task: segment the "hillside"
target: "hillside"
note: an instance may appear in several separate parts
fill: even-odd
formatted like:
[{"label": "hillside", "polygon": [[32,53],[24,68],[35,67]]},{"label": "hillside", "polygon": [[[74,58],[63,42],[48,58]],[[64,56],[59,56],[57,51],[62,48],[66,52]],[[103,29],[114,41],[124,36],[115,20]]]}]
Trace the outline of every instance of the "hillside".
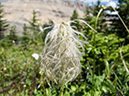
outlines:
[{"label": "hillside", "polygon": [[10,24],[12,25],[16,25],[19,30],[21,31],[22,30],[22,26],[24,23],[28,23],[23,19],[26,18],[27,20],[31,20],[32,16],[32,12],[34,9],[37,13],[37,15],[40,20],[41,24],[48,23],[49,19],[53,20],[55,24],[56,23],[64,21],[68,21],[73,12],[74,8],[75,9],[78,11],[79,15],[79,17],[83,17],[84,13],[83,11],[85,10],[85,3],[81,2],[82,1],[77,0],[74,2],[73,2],[69,0],[8,0],[4,2],[1,3],[5,6],[4,7],[5,17]]}]

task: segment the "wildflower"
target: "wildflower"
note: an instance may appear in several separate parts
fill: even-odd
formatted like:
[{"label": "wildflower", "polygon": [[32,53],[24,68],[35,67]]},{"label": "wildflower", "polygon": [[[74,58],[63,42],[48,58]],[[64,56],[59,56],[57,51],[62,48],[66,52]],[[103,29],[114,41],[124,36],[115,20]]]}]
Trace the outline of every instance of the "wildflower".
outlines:
[{"label": "wildflower", "polygon": [[88,77],[86,77],[86,80],[88,80]]},{"label": "wildflower", "polygon": [[23,85],[24,88],[26,88],[26,85]]},{"label": "wildflower", "polygon": [[[59,85],[60,86],[63,84],[61,83],[65,84],[70,81],[75,79],[79,74],[81,70],[81,65],[80,60],[82,56],[84,53],[84,44],[88,43],[86,42],[87,38],[81,33],[73,29],[70,25],[71,22],[75,22],[74,21],[70,21],[68,22],[64,22],[60,24],[55,25],[52,30],[48,33],[45,39],[45,45],[43,50],[41,53],[41,71],[40,73],[44,74],[46,76],[45,79],[51,87],[50,81],[51,81]],[[85,40],[85,41],[79,39],[78,37],[79,35],[83,36]],[[82,49],[82,53],[80,50],[78,49]]]},{"label": "wildflower", "polygon": [[15,44],[15,41],[13,39],[12,43]]},{"label": "wildflower", "polygon": [[35,60],[38,60],[39,59],[39,55],[37,53],[33,53],[32,56],[33,58],[34,56]]},{"label": "wildflower", "polygon": [[26,65],[27,63],[27,61],[24,61],[23,65]]},{"label": "wildflower", "polygon": [[5,65],[3,69],[4,70],[6,70],[7,69]]}]

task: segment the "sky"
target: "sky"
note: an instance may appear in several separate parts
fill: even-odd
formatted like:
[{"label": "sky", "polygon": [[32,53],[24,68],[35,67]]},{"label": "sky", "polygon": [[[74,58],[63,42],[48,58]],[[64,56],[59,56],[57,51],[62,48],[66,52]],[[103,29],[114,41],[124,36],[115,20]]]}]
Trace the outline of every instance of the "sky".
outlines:
[{"label": "sky", "polygon": [[5,0],[0,0],[1,1],[7,1]]},{"label": "sky", "polygon": [[[114,7],[116,7],[116,2],[117,4],[118,0],[100,0],[102,4],[107,5],[105,6],[109,6],[109,4],[113,6]],[[83,1],[88,4],[91,5],[93,3],[94,4],[99,0],[81,0],[79,1]],[[70,1],[74,1],[76,0],[72,0]]]},{"label": "sky", "polygon": [[[107,6],[111,6],[115,8],[116,7],[117,7],[118,0],[100,0],[101,4]],[[97,4],[95,3],[99,0],[79,0],[82,1],[90,5],[95,4]],[[107,11],[107,13],[112,14],[117,14],[117,12],[113,12]],[[70,1],[74,1],[76,0],[72,0]]]}]

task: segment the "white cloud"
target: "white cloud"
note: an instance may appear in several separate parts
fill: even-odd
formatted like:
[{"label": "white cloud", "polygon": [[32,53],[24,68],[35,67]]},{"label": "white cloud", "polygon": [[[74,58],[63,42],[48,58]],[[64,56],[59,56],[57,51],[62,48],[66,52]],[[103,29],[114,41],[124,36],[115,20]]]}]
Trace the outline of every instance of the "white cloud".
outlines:
[{"label": "white cloud", "polygon": [[[114,8],[118,7],[117,4],[117,2],[114,2],[112,1],[108,3],[107,6],[112,6]],[[118,14],[118,11],[110,12],[112,11],[107,11],[108,14]]]},{"label": "white cloud", "polygon": [[[112,6],[114,8],[118,7],[117,4],[118,2],[117,1],[109,0],[100,0],[101,3],[105,3],[106,6]],[[93,3],[95,3],[99,0],[79,0],[89,4],[90,5]],[[117,14],[119,12],[115,11],[117,12],[112,12],[108,10],[109,11],[105,11],[109,14]]]},{"label": "white cloud", "polygon": [[[100,0],[101,3],[106,3],[107,6],[111,6],[115,8],[116,6],[117,8],[117,2],[112,0]],[[91,4],[91,3],[95,3],[99,0],[81,0],[79,1],[83,1],[83,2]]]},{"label": "white cloud", "polygon": [[[105,3],[107,7],[108,6],[111,6],[115,8],[117,7],[117,2],[112,0],[100,0],[101,3]],[[81,0],[79,1],[84,1],[84,2],[89,4],[90,6],[92,3],[96,3],[98,0]],[[119,12],[115,11],[117,12],[105,11],[109,14],[117,14]]]},{"label": "white cloud", "polygon": [[[112,0],[100,0],[101,3],[106,2],[104,3],[108,3],[106,5],[108,6],[117,7],[117,2],[116,2]],[[99,0],[79,0],[84,2],[87,3],[95,3]]]},{"label": "white cloud", "polygon": [[105,11],[109,14],[118,14],[118,12],[117,11],[113,12],[109,11]]},{"label": "white cloud", "polygon": [[115,2],[112,1],[108,3],[107,6],[111,6],[115,8],[116,6],[117,8],[117,6],[116,2]]}]

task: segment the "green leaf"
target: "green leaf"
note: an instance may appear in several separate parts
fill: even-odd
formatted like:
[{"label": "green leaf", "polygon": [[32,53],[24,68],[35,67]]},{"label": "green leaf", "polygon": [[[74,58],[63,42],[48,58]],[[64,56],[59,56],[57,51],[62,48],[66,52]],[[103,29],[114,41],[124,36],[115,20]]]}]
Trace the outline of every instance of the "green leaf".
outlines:
[{"label": "green leaf", "polygon": [[77,88],[75,86],[71,85],[71,87],[72,91],[76,91]]},{"label": "green leaf", "polygon": [[95,91],[94,96],[101,96],[101,93],[103,92],[99,91]]},{"label": "green leaf", "polygon": [[108,92],[108,88],[106,86],[102,86],[102,89],[105,93]]},{"label": "green leaf", "polygon": [[46,89],[46,95],[48,96],[52,96],[50,87],[49,89]]},{"label": "green leaf", "polygon": [[106,69],[106,73],[107,77],[110,75],[109,66],[109,64],[107,60],[105,60]]}]

